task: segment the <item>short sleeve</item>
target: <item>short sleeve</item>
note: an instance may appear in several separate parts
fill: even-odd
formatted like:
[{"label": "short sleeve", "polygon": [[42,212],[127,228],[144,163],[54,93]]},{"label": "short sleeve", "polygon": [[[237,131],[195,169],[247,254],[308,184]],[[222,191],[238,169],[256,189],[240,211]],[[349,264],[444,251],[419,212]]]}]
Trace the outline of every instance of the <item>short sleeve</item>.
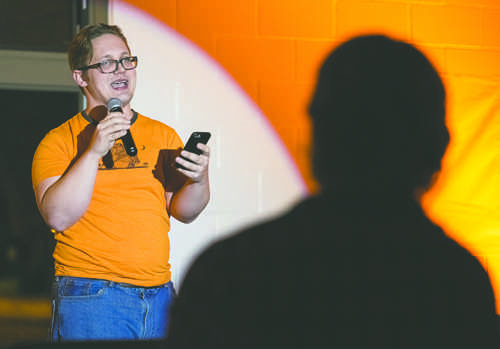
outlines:
[{"label": "short sleeve", "polygon": [[44,180],[51,177],[62,175],[67,169],[73,158],[65,145],[64,139],[61,136],[58,131],[53,130],[45,136],[37,148],[35,152],[32,164],[32,184],[34,189]]},{"label": "short sleeve", "polygon": [[171,149],[175,149],[182,148],[185,146],[184,145],[180,137],[174,129],[170,128],[169,127],[168,148]]}]

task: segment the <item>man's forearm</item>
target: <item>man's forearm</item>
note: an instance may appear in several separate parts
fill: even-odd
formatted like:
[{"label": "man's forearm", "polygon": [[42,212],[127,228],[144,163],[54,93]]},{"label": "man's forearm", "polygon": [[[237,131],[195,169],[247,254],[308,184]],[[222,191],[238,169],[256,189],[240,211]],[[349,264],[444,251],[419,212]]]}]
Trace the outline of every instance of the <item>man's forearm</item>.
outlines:
[{"label": "man's forearm", "polygon": [[208,203],[210,198],[210,192],[208,178],[206,180],[199,182],[188,181],[173,197],[170,207],[170,212],[173,217],[184,223],[189,223],[195,220],[198,216],[201,213]]}]

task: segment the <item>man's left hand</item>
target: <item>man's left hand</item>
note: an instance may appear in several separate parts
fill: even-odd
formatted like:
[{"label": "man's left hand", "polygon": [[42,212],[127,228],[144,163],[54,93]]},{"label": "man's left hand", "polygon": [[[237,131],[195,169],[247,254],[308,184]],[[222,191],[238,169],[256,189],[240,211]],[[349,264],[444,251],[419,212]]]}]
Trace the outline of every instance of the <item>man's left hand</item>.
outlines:
[{"label": "man's left hand", "polygon": [[197,143],[197,148],[203,152],[199,155],[183,150],[177,158],[175,159],[176,163],[182,166],[182,168],[178,168],[177,170],[182,173],[196,183],[208,181],[208,171],[210,152],[210,148],[206,145],[201,143]]}]

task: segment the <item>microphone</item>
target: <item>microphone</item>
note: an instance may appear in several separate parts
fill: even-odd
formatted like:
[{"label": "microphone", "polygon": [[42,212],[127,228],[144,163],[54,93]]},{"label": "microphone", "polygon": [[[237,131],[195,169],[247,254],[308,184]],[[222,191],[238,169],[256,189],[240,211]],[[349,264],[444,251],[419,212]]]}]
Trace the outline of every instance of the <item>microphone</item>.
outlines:
[{"label": "microphone", "polygon": [[[127,133],[123,136],[119,139],[121,139],[125,149],[127,155],[131,156],[135,156],[137,153],[137,149],[129,129],[127,129]],[[123,112],[121,99],[116,98],[112,98],[108,101],[107,105],[109,112]]]}]

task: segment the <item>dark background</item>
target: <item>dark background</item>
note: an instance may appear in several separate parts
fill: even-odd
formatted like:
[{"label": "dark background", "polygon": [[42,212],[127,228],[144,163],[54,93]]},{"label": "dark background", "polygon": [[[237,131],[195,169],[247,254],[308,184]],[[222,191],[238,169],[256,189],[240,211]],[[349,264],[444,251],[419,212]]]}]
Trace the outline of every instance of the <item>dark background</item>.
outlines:
[{"label": "dark background", "polygon": [[0,137],[0,216],[0,295],[45,295],[49,293],[53,272],[52,252],[53,246],[53,235],[42,219],[38,211],[31,182],[31,164],[35,150],[43,137],[49,130],[59,125],[78,112],[79,93],[70,92],[28,91],[0,89],[0,100],[4,119]]},{"label": "dark background", "polygon": [[[36,90],[34,86],[0,86],[0,103],[2,115],[0,136],[0,296],[30,297],[44,297],[49,295],[53,272],[52,252],[54,245],[53,235],[42,219],[38,211],[31,182],[31,164],[35,150],[44,135],[51,129],[56,127],[77,113],[80,105],[80,94],[75,88],[71,91],[58,91]],[[82,0],[15,0],[13,1],[0,1],[0,50],[8,50],[65,53],[70,40],[80,27],[88,23],[88,12],[82,8]],[[15,66],[0,66],[0,72],[23,75],[22,68]]]}]

